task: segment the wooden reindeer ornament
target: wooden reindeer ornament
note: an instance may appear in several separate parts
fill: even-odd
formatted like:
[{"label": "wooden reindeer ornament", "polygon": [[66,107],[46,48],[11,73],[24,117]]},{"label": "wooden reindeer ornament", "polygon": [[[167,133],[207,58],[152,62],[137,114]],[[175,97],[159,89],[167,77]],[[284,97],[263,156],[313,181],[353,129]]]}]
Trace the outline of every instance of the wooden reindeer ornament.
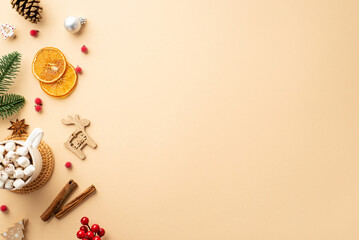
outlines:
[{"label": "wooden reindeer ornament", "polygon": [[92,148],[96,148],[97,146],[93,139],[89,137],[84,128],[90,125],[90,121],[86,119],[80,119],[79,115],[75,114],[74,117],[70,116],[67,117],[67,119],[62,119],[62,123],[66,125],[75,125],[76,129],[67,140],[65,143],[65,146],[78,156],[81,160],[86,158],[86,156],[82,150],[84,146],[88,145]]}]

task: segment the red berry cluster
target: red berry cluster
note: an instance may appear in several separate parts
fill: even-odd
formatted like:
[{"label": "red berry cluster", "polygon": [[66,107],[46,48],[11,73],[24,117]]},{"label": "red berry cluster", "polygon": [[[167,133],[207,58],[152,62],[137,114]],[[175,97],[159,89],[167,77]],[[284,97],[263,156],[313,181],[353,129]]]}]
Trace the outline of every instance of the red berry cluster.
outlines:
[{"label": "red berry cluster", "polygon": [[85,217],[84,216],[81,220],[81,224],[84,226],[81,226],[79,231],[77,233],[77,238],[84,240],[101,240],[101,237],[105,235],[105,230],[98,225],[99,224],[93,224],[90,228],[89,223],[89,218]]},{"label": "red berry cluster", "polygon": [[35,107],[35,111],[40,112],[42,109],[42,100],[40,98],[36,98],[35,101],[35,105],[36,103]]},{"label": "red berry cluster", "polygon": [[[81,51],[86,54],[88,53],[88,49],[84,44],[81,48]],[[76,73],[81,74],[82,73],[82,69],[78,64],[77,67],[75,69]]]}]

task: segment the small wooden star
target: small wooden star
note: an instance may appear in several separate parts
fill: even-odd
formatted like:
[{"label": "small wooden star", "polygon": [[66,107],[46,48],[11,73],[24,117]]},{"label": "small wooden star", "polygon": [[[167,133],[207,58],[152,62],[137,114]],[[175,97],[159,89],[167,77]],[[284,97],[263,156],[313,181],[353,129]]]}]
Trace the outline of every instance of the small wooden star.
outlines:
[{"label": "small wooden star", "polygon": [[20,122],[17,118],[15,122],[11,121],[9,122],[13,125],[7,129],[13,131],[12,133],[13,137],[15,135],[21,136],[24,132],[25,135],[27,133],[26,128],[30,125],[25,124],[25,119],[20,120]]},{"label": "small wooden star", "polygon": [[9,24],[1,24],[0,27],[0,32],[4,37],[5,40],[10,37],[10,38],[14,38],[15,36],[15,32],[14,34],[15,28],[16,27],[14,27]]}]

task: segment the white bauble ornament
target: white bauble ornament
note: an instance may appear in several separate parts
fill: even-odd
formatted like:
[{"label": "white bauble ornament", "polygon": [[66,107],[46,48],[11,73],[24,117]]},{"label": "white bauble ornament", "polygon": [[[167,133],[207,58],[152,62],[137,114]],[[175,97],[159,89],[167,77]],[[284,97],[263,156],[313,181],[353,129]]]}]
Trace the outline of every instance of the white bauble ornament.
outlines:
[{"label": "white bauble ornament", "polygon": [[75,33],[79,31],[80,31],[81,28],[84,23],[85,25],[86,19],[82,17],[78,18],[78,17],[71,16],[67,18],[66,17],[64,24],[65,29],[70,32]]}]

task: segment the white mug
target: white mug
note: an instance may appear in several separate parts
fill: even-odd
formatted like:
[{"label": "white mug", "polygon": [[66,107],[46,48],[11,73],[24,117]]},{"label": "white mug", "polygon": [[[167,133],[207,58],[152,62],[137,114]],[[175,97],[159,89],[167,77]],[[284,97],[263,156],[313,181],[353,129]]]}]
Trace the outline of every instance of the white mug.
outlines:
[{"label": "white mug", "polygon": [[[31,133],[26,140],[27,141],[15,140],[9,140],[1,142],[0,141],[0,145],[4,145],[9,142],[14,142],[15,144],[23,146],[27,148],[31,157],[32,164],[34,165],[35,169],[35,170],[32,176],[26,181],[24,186],[23,187],[27,185],[37,178],[40,173],[42,169],[42,157],[38,149],[38,147],[43,137],[44,133],[45,132],[41,129],[39,128],[35,128]],[[21,188],[13,188],[12,191],[14,190],[18,190]]]}]

